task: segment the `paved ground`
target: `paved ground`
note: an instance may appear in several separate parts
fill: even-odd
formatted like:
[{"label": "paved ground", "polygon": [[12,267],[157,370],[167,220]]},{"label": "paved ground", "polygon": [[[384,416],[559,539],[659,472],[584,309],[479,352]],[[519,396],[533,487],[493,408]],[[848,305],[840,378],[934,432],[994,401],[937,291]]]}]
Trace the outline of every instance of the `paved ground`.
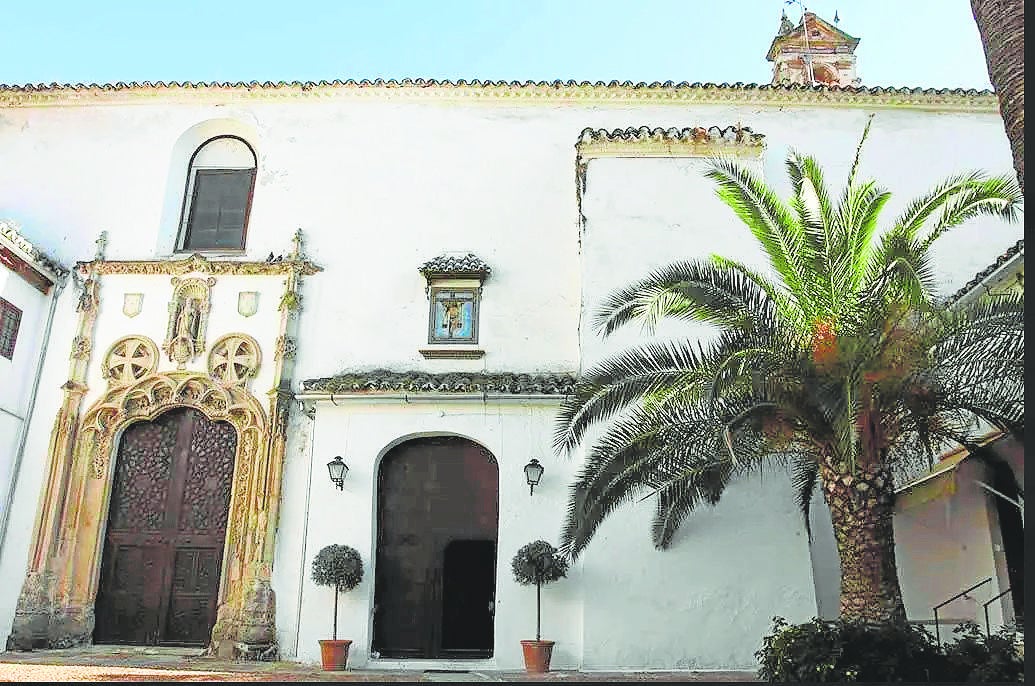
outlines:
[{"label": "paved ground", "polygon": [[485,681],[637,682],[654,681],[679,682],[711,682],[758,681],[753,672],[588,672],[556,671],[541,675],[531,675],[521,672],[474,671],[466,672],[351,670],[340,672],[326,672],[317,667],[290,662],[241,662],[200,655],[198,650],[124,647],[91,647],[82,649],[0,653],[0,681],[51,682],[81,681],[200,681],[275,682],[322,681],[418,682],[458,681],[462,682]]}]

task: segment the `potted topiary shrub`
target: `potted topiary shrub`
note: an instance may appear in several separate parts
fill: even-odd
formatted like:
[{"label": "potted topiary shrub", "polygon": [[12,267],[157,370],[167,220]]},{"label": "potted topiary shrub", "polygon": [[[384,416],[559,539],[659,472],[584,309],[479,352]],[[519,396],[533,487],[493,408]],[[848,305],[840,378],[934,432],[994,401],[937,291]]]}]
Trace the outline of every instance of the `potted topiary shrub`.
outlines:
[{"label": "potted topiary shrub", "polygon": [[337,640],[338,594],[353,589],[360,583],[363,577],[363,567],[361,555],[353,548],[348,546],[332,544],[321,549],[312,561],[312,580],[318,585],[335,587],[332,640],[320,640],[322,665],[324,670],[342,670],[346,667],[351,640]]},{"label": "potted topiary shrub", "polygon": [[515,580],[522,585],[536,584],[536,640],[521,640],[526,671],[532,673],[543,673],[549,671],[554,641],[541,641],[541,588],[543,584],[550,583],[566,576],[569,564],[550,543],[539,540],[528,544],[519,549],[512,560],[512,570]]}]

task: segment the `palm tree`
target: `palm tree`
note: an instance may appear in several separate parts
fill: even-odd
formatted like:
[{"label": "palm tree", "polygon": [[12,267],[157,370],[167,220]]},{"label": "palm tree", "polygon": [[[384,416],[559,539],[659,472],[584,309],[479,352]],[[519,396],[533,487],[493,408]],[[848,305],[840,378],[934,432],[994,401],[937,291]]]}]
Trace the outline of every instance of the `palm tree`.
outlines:
[{"label": "palm tree", "polygon": [[723,256],[672,264],[609,296],[599,309],[595,321],[603,336],[634,320],[651,329],[664,317],[710,323],[717,330],[713,340],[647,342],[606,358],[584,373],[556,418],[555,449],[570,454],[583,442],[590,427],[602,423],[600,436],[588,441],[586,459],[572,487],[561,537],[562,550],[573,559],[584,550],[602,521],[620,505],[640,496],[656,498],[652,535],[658,549],[668,548],[678,527],[701,503],[716,504],[730,481],[748,471],[774,465],[788,468],[808,527],[808,506],[818,484],[830,509],[842,570],[840,606],[841,618],[872,621],[905,620],[895,561],[892,523],[895,469],[919,455],[930,461],[951,441],[975,449],[976,438],[990,426],[1019,434],[1023,429],[1023,297],[990,299],[956,311],[943,308],[933,297],[930,247],[939,236],[970,218],[987,214],[1015,221],[1022,198],[1015,180],[973,173],[951,177],[908,206],[886,231],[877,234],[877,222],[890,194],[871,181],[856,181],[859,155],[870,127],[867,123],[844,191],[834,203],[815,159],[792,152],[785,163],[795,192],[787,205],[747,169],[730,160],[712,159],[706,175],[716,182],[718,195],[752,231],[769,259],[774,279]]},{"label": "palm tree", "polygon": [[1023,194],[1024,184],[1023,165],[1024,141],[1024,0],[971,0],[971,7],[984,49],[989,76],[998,96],[1001,114],[1011,146],[1014,166]]}]

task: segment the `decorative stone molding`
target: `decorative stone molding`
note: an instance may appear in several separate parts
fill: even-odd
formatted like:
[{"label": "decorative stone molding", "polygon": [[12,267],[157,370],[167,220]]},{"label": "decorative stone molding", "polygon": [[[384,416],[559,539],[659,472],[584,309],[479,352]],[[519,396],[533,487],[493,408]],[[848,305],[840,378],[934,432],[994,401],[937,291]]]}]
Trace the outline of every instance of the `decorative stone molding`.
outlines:
[{"label": "decorative stone molding", "polygon": [[814,86],[791,84],[652,82],[523,81],[441,80],[419,79],[299,82],[142,82],[103,84],[0,85],[0,106],[18,106],[153,103],[157,101],[225,104],[256,101],[354,99],[386,101],[476,101],[503,100],[511,104],[547,105],[574,102],[590,104],[730,104],[788,106],[797,105],[872,108],[919,108],[932,110],[995,113],[999,103],[991,90],[959,89]]},{"label": "decorative stone molding", "polygon": [[764,134],[755,133],[750,127],[742,127],[737,124],[724,127],[715,126],[661,129],[644,127],[611,130],[586,128],[581,133],[575,145],[579,155],[587,158],[606,157],[704,157],[722,154],[732,154],[740,156],[760,156],[764,149]]},{"label": "decorative stone molding", "polygon": [[285,335],[277,337],[274,353],[275,359],[294,359],[297,349],[297,342],[295,338]]},{"label": "decorative stone molding", "polygon": [[92,342],[91,338],[79,335],[73,339],[72,348],[70,355],[70,360],[84,359],[88,359],[92,351]]},{"label": "decorative stone molding", "polygon": [[120,386],[133,383],[150,374],[154,373],[157,368],[159,360],[158,346],[150,339],[145,336],[132,335],[121,338],[110,346],[104,358],[103,374],[112,386]]},{"label": "decorative stone molding", "polygon": [[438,393],[490,393],[504,395],[568,395],[574,392],[576,378],[569,374],[525,374],[505,372],[445,373],[433,373],[410,371],[394,371],[381,369],[367,372],[347,372],[331,377],[303,380],[302,385],[303,393],[362,393],[369,394],[398,392],[415,393],[429,392]]},{"label": "decorative stone molding", "polygon": [[210,290],[215,283],[213,276],[205,280],[196,278],[182,279],[173,276],[172,281],[174,289],[169,305],[167,332],[161,349],[167,353],[169,360],[177,363],[179,369],[184,369],[187,361],[192,360],[205,350],[205,335],[211,303]]},{"label": "decorative stone molding", "polygon": [[99,261],[79,263],[81,267],[89,267],[97,274],[120,274],[157,275],[166,274],[180,276],[195,273],[218,276],[223,275],[284,275],[294,273],[305,275],[311,275],[323,270],[304,257],[298,260],[291,259],[278,262],[267,262],[216,260],[210,260],[202,255],[196,253],[186,258],[179,260]]},{"label": "decorative stone molding", "polygon": [[210,376],[223,386],[243,386],[248,380],[256,375],[261,361],[261,353],[259,344],[253,337],[242,333],[233,333],[221,337],[213,345],[208,356],[208,367]]},{"label": "decorative stone molding", "polygon": [[[270,479],[266,457],[269,447],[269,431],[266,416],[259,402],[241,387],[221,386],[201,373],[178,371],[150,375],[132,384],[112,387],[83,414],[59,521],[55,525],[64,544],[40,571],[30,572],[22,591],[26,599],[22,614],[29,618],[34,596],[49,595],[54,606],[45,641],[49,647],[80,645],[91,641],[93,604],[97,591],[97,577],[113,471],[111,463],[117,446],[115,439],[129,423],[152,419],[174,407],[194,407],[213,421],[228,421],[238,432],[230,510],[228,519],[217,625],[212,640],[239,640],[241,627],[264,621],[243,615],[246,593],[254,584],[254,574],[265,544],[268,499],[264,492]],[[54,581],[47,586],[39,580],[48,574]]]},{"label": "decorative stone molding", "polygon": [[[109,383],[104,395],[81,415],[94,324],[100,304],[98,274],[205,275],[173,280],[174,296],[169,315],[167,343],[187,335],[197,355],[203,352],[204,325],[201,319],[184,315],[179,305],[185,297],[202,297],[207,304],[212,275],[285,275],[285,297],[292,293],[296,307],[282,311],[279,337],[295,340],[301,277],[321,271],[303,254],[301,232],[297,231],[288,258],[270,263],[211,261],[197,254],[180,261],[106,261],[103,236],[93,261],[80,263],[72,273],[80,293],[78,302],[79,326],[74,341],[68,381],[61,387],[66,396],[52,429],[48,468],[34,531],[29,563],[8,645],[20,649],[84,645],[92,640],[94,606],[117,436],[132,422],[150,420],[173,407],[193,407],[212,420],[230,422],[238,436],[218,609],[209,650],[222,650],[229,646],[262,647],[265,655],[276,655],[275,600],[270,581],[278,515],[288,416],[295,403],[290,395],[292,356],[286,355],[275,361],[268,413],[244,385],[261,363],[258,343],[241,333],[219,338],[208,358],[210,375],[188,371],[154,372],[122,384],[148,365],[125,368],[110,349],[105,363],[116,369],[119,383]],[[134,358],[128,346],[117,346],[120,357]]]},{"label": "decorative stone molding", "polygon": [[[36,647],[65,647],[78,640],[88,641],[92,633],[92,610],[85,612],[83,603],[57,601],[62,584],[58,573],[67,543],[62,525],[72,499],[68,491],[68,484],[86,474],[86,466],[75,463],[76,451],[82,448],[78,433],[82,401],[88,389],[86,379],[91,357],[94,328],[100,304],[100,287],[97,277],[86,267],[77,266],[70,274],[78,294],[76,309],[78,320],[70,354],[68,379],[62,384],[63,399],[53,423],[47,453],[46,471],[32,532],[32,540],[26,574],[8,640],[8,648],[29,649]],[[102,259],[106,240],[103,231],[97,241],[96,259]],[[69,618],[78,618],[82,623],[77,627],[69,625]]]}]

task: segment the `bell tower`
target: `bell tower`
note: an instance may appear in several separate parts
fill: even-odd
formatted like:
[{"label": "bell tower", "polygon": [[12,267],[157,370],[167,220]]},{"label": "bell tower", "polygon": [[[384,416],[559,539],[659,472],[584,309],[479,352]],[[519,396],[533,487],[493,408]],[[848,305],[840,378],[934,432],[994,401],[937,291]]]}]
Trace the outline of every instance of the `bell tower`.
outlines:
[{"label": "bell tower", "polygon": [[856,57],[854,53],[860,39],[846,34],[835,26],[840,21],[835,11],[834,24],[829,23],[811,12],[805,11],[796,27],[783,12],[780,25],[767,54],[767,60],[773,63],[772,84],[825,85],[847,87],[860,85],[861,81],[856,74]]}]

